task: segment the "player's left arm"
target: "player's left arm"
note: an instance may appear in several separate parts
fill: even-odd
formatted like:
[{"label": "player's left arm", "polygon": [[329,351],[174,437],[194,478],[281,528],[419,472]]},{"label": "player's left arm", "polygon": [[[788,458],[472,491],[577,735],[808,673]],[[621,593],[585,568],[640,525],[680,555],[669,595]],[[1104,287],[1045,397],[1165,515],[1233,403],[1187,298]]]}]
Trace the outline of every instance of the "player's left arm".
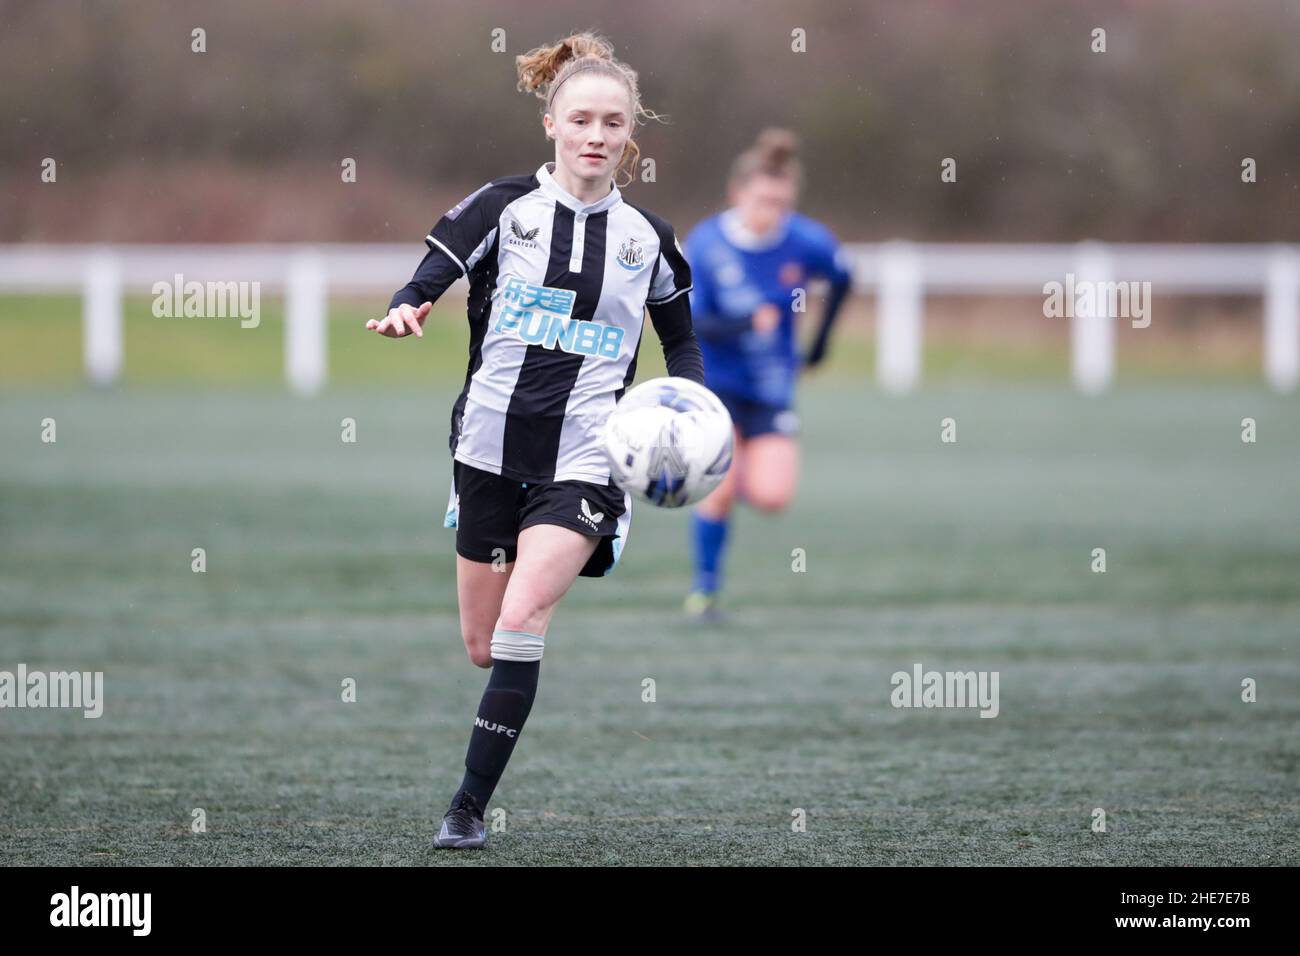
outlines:
[{"label": "player's left arm", "polygon": [[701,351],[692,326],[689,296],[682,295],[668,302],[656,304],[646,303],[652,323],[663,347],[668,374],[689,379],[701,385],[705,384],[703,360]]},{"label": "player's left arm", "polygon": [[704,371],[702,354],[692,326],[690,298],[692,287],[691,269],[670,227],[656,223],[659,229],[661,250],[651,281],[646,303],[653,325],[663,347],[668,374],[685,378],[704,385]]},{"label": "player's left arm", "polygon": [[830,286],[820,324],[809,348],[803,359],[804,366],[810,368],[819,365],[826,356],[831,330],[852,287],[852,275],[847,255],[828,230],[824,230],[814,246],[808,265],[811,273],[826,278]]}]

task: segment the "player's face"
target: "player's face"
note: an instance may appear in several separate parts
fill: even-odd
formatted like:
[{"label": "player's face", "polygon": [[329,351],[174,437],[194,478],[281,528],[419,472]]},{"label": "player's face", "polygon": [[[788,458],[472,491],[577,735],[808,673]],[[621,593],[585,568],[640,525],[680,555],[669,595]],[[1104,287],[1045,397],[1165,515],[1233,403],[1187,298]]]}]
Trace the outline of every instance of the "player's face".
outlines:
[{"label": "player's face", "polygon": [[792,177],[776,177],[756,173],[732,192],[733,204],[737,209],[746,228],[760,234],[768,232],[776,227],[784,216],[794,209],[798,196],[797,184]]},{"label": "player's face", "polygon": [[557,164],[563,166],[575,177],[593,184],[608,183],[621,159],[630,134],[630,99],[626,88],[614,78],[602,76],[577,76],[565,82],[544,121],[548,133],[557,143]]}]

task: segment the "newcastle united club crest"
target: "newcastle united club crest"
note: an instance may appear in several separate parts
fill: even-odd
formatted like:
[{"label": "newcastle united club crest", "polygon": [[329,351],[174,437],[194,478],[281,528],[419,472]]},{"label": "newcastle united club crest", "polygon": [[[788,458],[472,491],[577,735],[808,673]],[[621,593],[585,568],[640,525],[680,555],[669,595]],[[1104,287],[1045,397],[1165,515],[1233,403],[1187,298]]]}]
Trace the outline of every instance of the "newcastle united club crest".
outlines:
[{"label": "newcastle united club crest", "polygon": [[644,250],[635,238],[629,237],[620,245],[617,256],[617,260],[622,267],[630,271],[639,271],[644,265]]}]

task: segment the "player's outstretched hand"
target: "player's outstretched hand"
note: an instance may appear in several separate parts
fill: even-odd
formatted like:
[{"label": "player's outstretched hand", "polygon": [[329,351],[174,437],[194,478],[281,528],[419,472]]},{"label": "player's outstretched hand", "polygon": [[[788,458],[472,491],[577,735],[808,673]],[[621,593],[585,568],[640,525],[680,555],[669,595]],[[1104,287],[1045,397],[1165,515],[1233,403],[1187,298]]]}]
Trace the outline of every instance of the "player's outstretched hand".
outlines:
[{"label": "player's outstretched hand", "polygon": [[432,302],[426,301],[418,309],[408,304],[403,304],[390,310],[384,319],[367,321],[366,328],[390,337],[401,337],[412,331],[417,337],[422,337],[422,326],[432,306]]}]

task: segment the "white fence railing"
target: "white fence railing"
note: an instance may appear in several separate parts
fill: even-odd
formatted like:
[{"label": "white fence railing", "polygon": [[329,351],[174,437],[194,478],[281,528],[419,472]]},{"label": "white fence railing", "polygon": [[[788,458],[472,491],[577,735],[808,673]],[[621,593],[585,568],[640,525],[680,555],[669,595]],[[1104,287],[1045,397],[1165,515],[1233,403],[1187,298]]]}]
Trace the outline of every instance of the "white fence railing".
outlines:
[{"label": "white fence railing", "polygon": [[[1282,245],[996,244],[928,244],[892,242],[845,246],[854,270],[856,292],[877,295],[877,378],[885,389],[902,392],[914,388],[921,378],[924,302],[927,294],[1019,294],[1043,297],[1047,282],[1065,283],[1067,275],[1093,283],[1146,282],[1156,294],[1256,294],[1264,296],[1264,375],[1277,391],[1292,391],[1300,378],[1300,248]],[[405,284],[423,252],[419,245],[144,245],[84,246],[34,245],[0,246],[0,291],[82,291],[86,374],[94,383],[111,384],[120,375],[123,357],[122,298],[127,292],[152,292],[156,283],[258,283],[258,289],[285,294],[285,370],[288,384],[299,393],[315,393],[327,381],[327,313],[329,292],[374,293],[378,312],[391,292]],[[1073,380],[1088,393],[1104,390],[1113,380],[1115,363],[1114,303],[1098,300],[1099,308],[1069,318]]]}]

